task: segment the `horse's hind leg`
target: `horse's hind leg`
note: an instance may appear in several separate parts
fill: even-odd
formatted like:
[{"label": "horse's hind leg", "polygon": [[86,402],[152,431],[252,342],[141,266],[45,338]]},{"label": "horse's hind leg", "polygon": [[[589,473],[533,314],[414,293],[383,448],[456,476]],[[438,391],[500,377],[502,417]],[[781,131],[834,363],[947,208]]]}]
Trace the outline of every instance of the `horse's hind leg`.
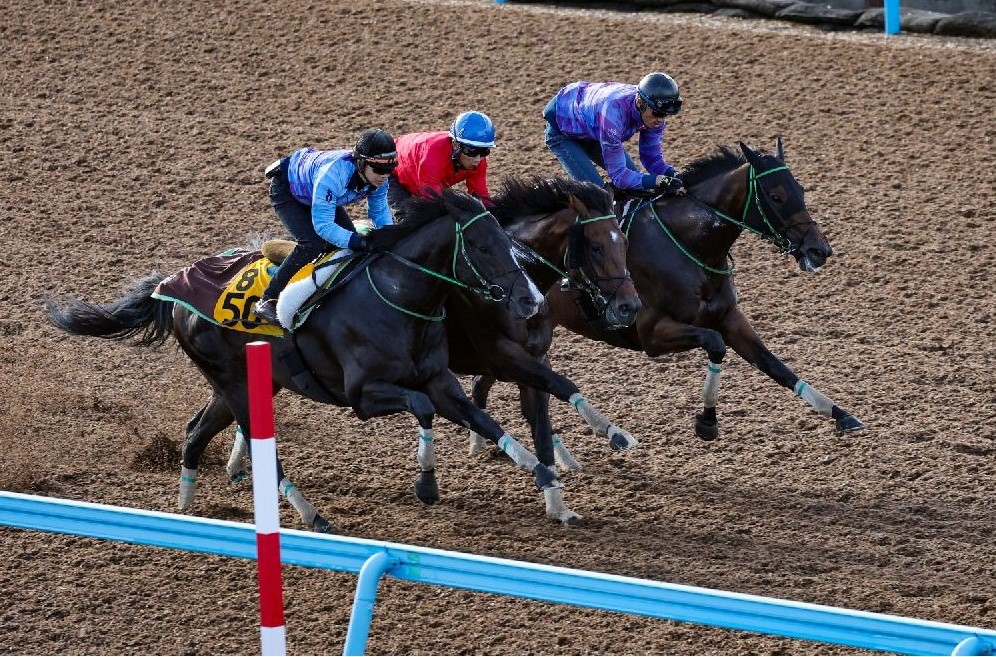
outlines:
[{"label": "horse's hind leg", "polygon": [[229,483],[235,485],[249,478],[249,471],[251,463],[249,456],[249,445],[246,440],[243,429],[237,425],[230,456],[226,466],[226,471],[229,476]]},{"label": "horse's hind leg", "polygon": [[[488,395],[496,380],[493,376],[478,375],[474,377],[471,392],[473,401],[479,408],[483,410],[487,408],[487,401]],[[487,440],[471,428],[469,436],[470,440],[469,451],[470,455],[475,455],[487,449]]]},{"label": "horse's hind leg", "polygon": [[204,451],[212,438],[231,424],[234,420],[234,415],[225,401],[216,394],[189,420],[186,429],[186,436],[182,452],[182,461],[178,501],[178,507],[182,510],[188,510],[193,502],[196,488],[197,468]]}]

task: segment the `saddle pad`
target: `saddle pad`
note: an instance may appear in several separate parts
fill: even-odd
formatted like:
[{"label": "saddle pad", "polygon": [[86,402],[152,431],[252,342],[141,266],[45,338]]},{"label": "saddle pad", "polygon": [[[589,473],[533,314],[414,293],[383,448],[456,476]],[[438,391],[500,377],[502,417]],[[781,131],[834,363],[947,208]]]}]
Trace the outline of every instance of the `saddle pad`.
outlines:
[{"label": "saddle pad", "polygon": [[[231,249],[218,255],[204,258],[173,274],[160,283],[151,297],[180,304],[192,312],[217,325],[244,332],[282,337],[286,332],[283,328],[267,323],[258,323],[252,311],[253,304],[258,301],[276,269],[276,265],[256,250]],[[320,264],[332,256],[333,252],[302,268],[291,278],[292,282],[310,278],[315,271],[316,263]],[[296,322],[295,327],[304,321],[307,315],[306,311]]]}]

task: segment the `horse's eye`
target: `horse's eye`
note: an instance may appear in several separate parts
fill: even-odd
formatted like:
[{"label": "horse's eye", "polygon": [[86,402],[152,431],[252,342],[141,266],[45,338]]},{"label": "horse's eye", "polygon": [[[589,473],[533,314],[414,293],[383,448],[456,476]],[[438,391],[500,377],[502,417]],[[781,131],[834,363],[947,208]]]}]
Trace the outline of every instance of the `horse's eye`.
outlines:
[{"label": "horse's eye", "polygon": [[593,255],[603,255],[605,251],[604,247],[600,244],[592,244],[590,249]]},{"label": "horse's eye", "polygon": [[770,200],[774,203],[781,204],[784,202],[782,196],[777,193],[771,193],[773,194],[769,194],[769,196]]}]

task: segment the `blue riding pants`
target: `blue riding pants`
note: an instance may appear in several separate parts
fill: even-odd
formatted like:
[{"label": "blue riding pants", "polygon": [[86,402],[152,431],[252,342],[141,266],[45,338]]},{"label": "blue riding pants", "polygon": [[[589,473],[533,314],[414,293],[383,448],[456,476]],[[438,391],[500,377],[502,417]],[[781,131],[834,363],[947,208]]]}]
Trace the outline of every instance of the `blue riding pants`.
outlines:
[{"label": "blue riding pants", "polygon": [[[554,122],[548,121],[546,125],[545,142],[548,149],[558,159],[565,170],[572,179],[591,182],[600,187],[606,186],[602,176],[596,168],[596,164],[604,170],[605,166],[599,142],[568,136],[557,128]],[[635,163],[627,152],[626,154],[626,166],[631,169],[637,170]]]},{"label": "blue riding pants", "polygon": [[[311,213],[311,207],[303,204],[294,198],[286,181],[284,170],[279,174],[273,177],[270,184],[269,195],[271,204],[281,222],[293,236],[297,245],[279,266],[263,293],[263,298],[270,299],[278,297],[295,273],[314,259],[336,247],[328,242],[315,231]],[[342,206],[337,206],[336,211],[335,223],[348,230],[356,231],[348,214]]]}]

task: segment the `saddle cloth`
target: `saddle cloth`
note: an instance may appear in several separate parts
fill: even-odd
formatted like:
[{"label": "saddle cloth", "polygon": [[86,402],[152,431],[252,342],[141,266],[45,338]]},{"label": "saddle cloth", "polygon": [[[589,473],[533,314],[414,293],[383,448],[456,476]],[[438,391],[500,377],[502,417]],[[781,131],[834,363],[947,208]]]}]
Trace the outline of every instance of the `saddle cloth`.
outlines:
[{"label": "saddle cloth", "polygon": [[[160,283],[151,296],[155,298],[176,303],[214,324],[240,331],[262,335],[283,336],[288,332],[279,326],[258,322],[252,310],[276,269],[277,263],[264,255],[265,245],[263,250],[230,249],[220,254],[204,258],[173,274]],[[336,251],[322,256],[295,273],[278,300],[278,314],[283,324],[293,330],[302,324],[310,313],[311,306],[297,317],[297,311],[321,287],[332,282],[352,258],[352,251]]]}]

